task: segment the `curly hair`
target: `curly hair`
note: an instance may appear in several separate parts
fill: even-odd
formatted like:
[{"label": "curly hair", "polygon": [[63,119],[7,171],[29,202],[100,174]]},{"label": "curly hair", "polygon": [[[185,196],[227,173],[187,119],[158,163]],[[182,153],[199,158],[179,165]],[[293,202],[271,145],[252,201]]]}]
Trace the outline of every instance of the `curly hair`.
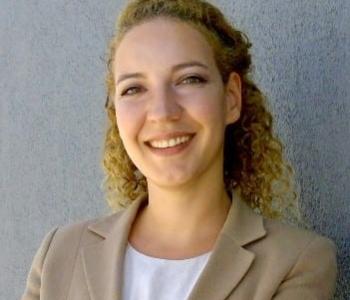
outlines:
[{"label": "curly hair", "polygon": [[265,97],[250,77],[251,69],[251,56],[248,50],[252,45],[246,35],[234,27],[216,7],[206,1],[198,0],[135,0],[129,2],[118,18],[115,32],[110,42],[107,64],[106,86],[107,90],[107,98],[105,106],[108,117],[108,122],[104,146],[103,160],[102,164],[106,175],[103,184],[110,207],[114,210],[128,206],[133,200],[143,193],[147,193],[147,186],[146,179],[132,162],[123,146],[116,123],[115,108],[113,102],[115,87],[115,82],[112,66],[116,49],[126,33],[136,25],[158,17],[172,18],[176,20],[186,22],[201,32],[212,47],[217,65],[224,85],[228,82],[230,73],[234,71],[240,75],[242,83],[242,109],[240,119],[234,123],[227,125],[225,130],[224,151],[224,177],[225,189],[229,194],[233,189],[254,210],[269,218],[280,218],[301,221],[294,178],[294,172],[291,166],[283,156],[284,146],[273,131],[273,118],[268,109]]}]

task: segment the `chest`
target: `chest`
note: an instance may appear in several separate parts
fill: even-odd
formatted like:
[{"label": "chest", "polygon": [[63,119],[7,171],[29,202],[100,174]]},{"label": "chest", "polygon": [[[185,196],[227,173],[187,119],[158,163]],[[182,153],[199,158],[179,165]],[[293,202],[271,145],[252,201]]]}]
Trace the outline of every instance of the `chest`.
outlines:
[{"label": "chest", "polygon": [[206,264],[210,256],[210,252],[188,259],[165,259],[148,256],[139,252],[129,244],[127,248],[124,263],[123,286],[123,300],[142,299],[146,300],[161,299],[175,300],[188,298],[194,286]]}]

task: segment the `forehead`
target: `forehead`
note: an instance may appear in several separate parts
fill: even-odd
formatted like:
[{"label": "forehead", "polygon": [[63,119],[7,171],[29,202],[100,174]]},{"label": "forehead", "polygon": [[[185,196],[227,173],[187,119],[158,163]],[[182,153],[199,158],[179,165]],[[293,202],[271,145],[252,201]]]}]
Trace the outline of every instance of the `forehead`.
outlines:
[{"label": "forehead", "polygon": [[132,69],[138,69],[143,67],[148,68],[151,66],[164,67],[183,62],[193,60],[198,60],[212,67],[215,65],[213,50],[203,33],[199,31],[191,25],[182,21],[163,18],[156,18],[136,26],[126,33],[119,45],[116,51],[114,59],[114,68],[115,72],[123,72]]}]

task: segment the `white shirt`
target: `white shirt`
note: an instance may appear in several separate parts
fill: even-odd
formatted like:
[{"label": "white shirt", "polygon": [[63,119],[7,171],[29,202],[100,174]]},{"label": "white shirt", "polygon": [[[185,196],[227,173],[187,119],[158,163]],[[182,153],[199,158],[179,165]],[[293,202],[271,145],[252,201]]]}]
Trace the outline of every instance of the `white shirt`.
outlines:
[{"label": "white shirt", "polygon": [[128,243],[125,256],[124,265],[124,279],[122,297],[123,300],[186,300],[209,258],[211,251],[199,256],[187,259],[179,260],[173,260],[151,257],[139,252]]}]

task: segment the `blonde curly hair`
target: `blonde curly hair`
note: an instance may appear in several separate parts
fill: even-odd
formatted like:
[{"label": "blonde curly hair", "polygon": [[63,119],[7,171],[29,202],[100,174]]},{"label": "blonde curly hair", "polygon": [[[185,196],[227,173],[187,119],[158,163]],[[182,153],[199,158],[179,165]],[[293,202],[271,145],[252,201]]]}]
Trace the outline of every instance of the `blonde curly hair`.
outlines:
[{"label": "blonde curly hair", "polygon": [[107,98],[105,106],[108,118],[108,122],[104,146],[103,161],[102,165],[106,175],[103,185],[108,203],[114,211],[127,206],[136,198],[142,194],[147,193],[147,186],[146,179],[132,162],[123,146],[116,123],[116,117],[114,104],[115,82],[112,66],[116,49],[126,33],[136,25],[157,17],[165,17],[186,22],[198,30],[204,35],[214,51],[214,56],[224,84],[227,83],[230,73],[234,71],[240,75],[242,83],[242,108],[240,120],[226,126],[224,148],[224,181],[226,190],[230,194],[232,190],[236,193],[256,211],[267,217],[301,221],[298,205],[293,169],[283,156],[283,145],[273,132],[273,118],[267,108],[267,104],[264,96],[250,77],[251,56],[248,50],[252,45],[246,35],[235,28],[216,7],[206,1],[196,0],[135,0],[129,2],[118,18],[115,32],[110,42],[107,66],[106,84],[107,90]]}]

